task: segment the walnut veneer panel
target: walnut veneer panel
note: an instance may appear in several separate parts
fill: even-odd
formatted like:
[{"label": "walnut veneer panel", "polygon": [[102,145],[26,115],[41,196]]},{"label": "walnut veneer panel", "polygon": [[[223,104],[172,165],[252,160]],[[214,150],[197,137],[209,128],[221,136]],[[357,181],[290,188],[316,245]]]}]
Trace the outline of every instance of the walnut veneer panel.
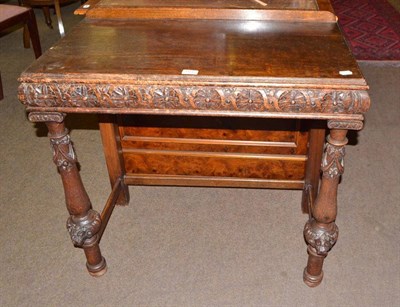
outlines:
[{"label": "walnut veneer panel", "polygon": [[240,118],[186,117],[179,116],[175,117],[157,116],[124,116],[120,123],[121,144],[123,148],[129,148],[155,150],[169,150],[173,151],[180,150],[184,151],[234,153],[265,154],[305,155],[307,151],[307,132],[301,130],[300,122],[295,120],[289,121]]},{"label": "walnut veneer panel", "polygon": [[[120,118],[120,137],[127,177],[141,178],[140,184],[148,184],[155,180],[157,184],[208,185],[254,187],[254,179],[258,180],[257,187],[301,188],[304,178],[307,150],[308,132],[301,131],[300,122],[295,120],[289,121],[240,118],[187,117],[147,116],[125,116]],[[272,179],[274,186],[270,186]],[[296,180],[297,186],[293,186]]]},{"label": "walnut veneer panel", "polygon": [[[182,151],[178,152],[167,151],[165,152],[145,150],[143,151],[133,150],[123,151],[127,177],[133,174],[155,174],[197,176],[205,176],[214,177],[214,180],[218,180],[218,177],[230,177],[266,179],[285,180],[304,180],[305,157],[297,159],[292,157],[276,156],[272,157],[264,155],[252,156],[243,156],[230,154],[211,154],[187,152]],[[183,182],[186,178],[181,178]]]}]

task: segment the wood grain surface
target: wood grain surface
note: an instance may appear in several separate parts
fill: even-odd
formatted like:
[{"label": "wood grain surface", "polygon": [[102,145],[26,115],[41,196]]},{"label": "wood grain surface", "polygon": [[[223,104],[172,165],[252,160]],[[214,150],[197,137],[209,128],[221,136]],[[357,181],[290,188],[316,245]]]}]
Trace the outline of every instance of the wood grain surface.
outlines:
[{"label": "wood grain surface", "polygon": [[[121,21],[111,20],[85,20],[64,39],[54,46],[49,51],[22,74],[21,81],[38,80],[45,74],[47,79],[91,80],[106,79],[110,82],[128,79],[134,82],[144,78],[162,80],[168,76],[168,80],[187,80],[212,81],[222,77],[225,82],[264,82],[297,83],[297,79],[313,79],[308,82],[316,84],[332,84],[332,79],[339,83],[347,85],[366,85],[361,74],[336,25],[328,23],[284,23],[255,21],[153,20]],[[197,77],[181,75],[183,69],[199,70]],[[352,71],[351,76],[341,76],[340,71]],[[274,80],[281,77],[286,81]]]}]

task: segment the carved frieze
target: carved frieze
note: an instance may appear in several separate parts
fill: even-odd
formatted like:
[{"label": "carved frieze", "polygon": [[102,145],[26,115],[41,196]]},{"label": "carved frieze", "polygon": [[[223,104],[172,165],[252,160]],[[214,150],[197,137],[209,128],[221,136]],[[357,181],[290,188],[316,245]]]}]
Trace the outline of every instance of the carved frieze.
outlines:
[{"label": "carved frieze", "polygon": [[58,137],[50,137],[50,142],[52,147],[53,155],[53,160],[57,167],[63,170],[69,170],[76,161],[76,156],[72,144],[68,131],[67,130],[65,135]]},{"label": "carved frieze", "polygon": [[101,224],[101,219],[99,213],[91,209],[87,213],[84,217],[80,217],[70,216],[67,221],[67,229],[71,237],[71,239],[74,245],[79,247],[83,246],[85,242],[95,236],[98,232],[100,228]]},{"label": "carved frieze", "polygon": [[304,235],[306,242],[314,248],[319,255],[326,255],[334,245],[338,238],[338,233],[339,231],[337,225],[333,222],[327,225],[322,226],[317,223],[314,219],[310,219],[305,225],[304,231]]},{"label": "carved frieze", "polygon": [[69,84],[47,83],[43,84],[31,83],[21,83],[19,90],[19,99],[28,107],[40,107],[49,108],[53,107],[74,108],[93,108],[116,109],[123,108],[145,110],[155,109],[166,110],[205,110],[228,111],[311,113],[329,113],[360,114],[364,113],[369,109],[370,101],[366,91],[356,91],[293,89],[261,88],[251,87],[195,86],[158,86],[154,85],[140,86],[131,85],[75,84]]}]

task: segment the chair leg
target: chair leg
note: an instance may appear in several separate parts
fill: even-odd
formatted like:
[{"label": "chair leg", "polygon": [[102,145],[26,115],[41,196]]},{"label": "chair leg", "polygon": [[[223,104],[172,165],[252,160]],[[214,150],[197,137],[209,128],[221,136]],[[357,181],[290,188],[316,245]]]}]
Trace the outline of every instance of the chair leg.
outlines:
[{"label": "chair leg", "polygon": [[46,24],[47,24],[49,28],[53,29],[52,22],[50,14],[50,10],[49,6],[43,6],[42,8],[44,15]]},{"label": "chair leg", "polygon": [[26,47],[26,49],[30,48],[30,39],[29,30],[27,24],[24,24],[23,33],[23,44],[25,49]]},{"label": "chair leg", "polygon": [[65,36],[64,26],[62,20],[61,13],[60,4],[59,0],[55,0],[54,3],[54,5],[56,13],[58,25],[59,30],[61,38]]},{"label": "chair leg", "polygon": [[36,58],[40,57],[42,53],[41,47],[38,30],[35,15],[33,10],[32,9],[28,11],[29,16],[26,24],[29,31],[29,35],[32,42],[32,45],[35,55]]}]

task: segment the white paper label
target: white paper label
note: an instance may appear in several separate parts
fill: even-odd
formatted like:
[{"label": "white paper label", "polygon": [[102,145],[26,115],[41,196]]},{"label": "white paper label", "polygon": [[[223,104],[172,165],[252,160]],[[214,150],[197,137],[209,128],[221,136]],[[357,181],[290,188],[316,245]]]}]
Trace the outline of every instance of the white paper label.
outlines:
[{"label": "white paper label", "polygon": [[339,74],[343,76],[348,76],[353,74],[352,71],[346,70],[344,71],[339,71]]},{"label": "white paper label", "polygon": [[198,75],[199,71],[197,70],[187,69],[183,69],[181,73],[183,75]]}]

